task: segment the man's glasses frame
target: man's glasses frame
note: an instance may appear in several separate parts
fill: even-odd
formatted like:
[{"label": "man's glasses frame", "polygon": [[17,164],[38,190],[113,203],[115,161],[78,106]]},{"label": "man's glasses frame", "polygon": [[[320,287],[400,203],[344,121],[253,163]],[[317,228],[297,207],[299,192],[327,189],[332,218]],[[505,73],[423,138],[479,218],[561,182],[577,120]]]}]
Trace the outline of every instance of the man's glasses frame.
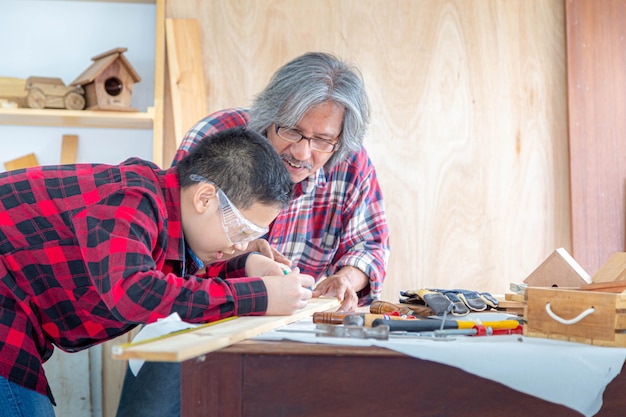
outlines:
[{"label": "man's glasses frame", "polygon": [[326,153],[331,153],[336,150],[336,149],[340,142],[333,142],[323,139],[313,137],[313,138],[306,137],[293,128],[282,127],[275,124],[275,131],[278,136],[284,140],[293,143],[297,143],[304,139],[308,141],[311,148],[313,150]]}]

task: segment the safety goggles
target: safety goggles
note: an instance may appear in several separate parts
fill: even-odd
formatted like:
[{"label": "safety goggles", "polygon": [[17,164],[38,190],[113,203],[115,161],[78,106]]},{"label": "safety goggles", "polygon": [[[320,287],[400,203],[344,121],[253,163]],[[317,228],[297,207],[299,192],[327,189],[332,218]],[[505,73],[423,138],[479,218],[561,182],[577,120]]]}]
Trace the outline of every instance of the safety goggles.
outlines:
[{"label": "safety goggles", "polygon": [[260,238],[269,231],[269,227],[260,227],[246,219],[242,214],[228,198],[224,192],[214,183],[205,177],[191,173],[190,180],[198,182],[208,182],[216,187],[220,213],[222,222],[223,228],[230,242],[233,244],[248,242]]}]

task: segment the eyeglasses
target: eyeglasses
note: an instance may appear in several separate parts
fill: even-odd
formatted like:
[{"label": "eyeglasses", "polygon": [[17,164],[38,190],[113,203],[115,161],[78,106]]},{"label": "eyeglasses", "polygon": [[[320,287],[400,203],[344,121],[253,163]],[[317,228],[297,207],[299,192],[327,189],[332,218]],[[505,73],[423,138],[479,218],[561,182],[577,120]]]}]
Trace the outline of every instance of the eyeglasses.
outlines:
[{"label": "eyeglasses", "polygon": [[260,227],[246,219],[243,215],[232,203],[225,194],[216,184],[204,177],[196,174],[190,174],[190,180],[198,182],[208,182],[216,187],[219,204],[219,207],[223,228],[227,235],[230,242],[233,244],[248,242],[259,238],[264,235],[269,231],[269,227]]},{"label": "eyeglasses", "polygon": [[327,140],[322,139],[318,138],[310,138],[303,135],[297,131],[293,129],[284,127],[280,127],[275,125],[277,135],[283,139],[289,142],[293,143],[297,143],[304,139],[308,141],[312,150],[328,153],[330,153],[334,151],[338,145],[338,141],[334,143]]}]

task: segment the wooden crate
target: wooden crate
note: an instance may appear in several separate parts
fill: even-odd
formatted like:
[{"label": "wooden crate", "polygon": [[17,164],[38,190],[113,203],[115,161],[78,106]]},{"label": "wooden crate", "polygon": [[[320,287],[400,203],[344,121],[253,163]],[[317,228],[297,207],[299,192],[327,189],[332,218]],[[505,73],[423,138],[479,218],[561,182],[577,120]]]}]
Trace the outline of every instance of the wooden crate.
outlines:
[{"label": "wooden crate", "polygon": [[[524,315],[525,319],[524,334],[530,337],[537,337],[583,343],[601,346],[626,347],[626,292],[614,293],[595,291],[587,291],[571,289],[530,287],[527,290],[527,304]],[[561,323],[559,319],[568,321],[569,324]],[[587,316],[583,314],[594,309]]]}]

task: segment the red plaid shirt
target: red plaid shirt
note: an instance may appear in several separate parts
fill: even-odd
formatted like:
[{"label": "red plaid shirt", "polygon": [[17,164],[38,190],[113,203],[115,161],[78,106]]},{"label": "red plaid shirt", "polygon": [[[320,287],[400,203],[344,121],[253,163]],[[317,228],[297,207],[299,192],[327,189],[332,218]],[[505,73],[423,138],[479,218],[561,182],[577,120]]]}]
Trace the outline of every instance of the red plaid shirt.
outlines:
[{"label": "red plaid shirt", "polygon": [[[24,387],[52,396],[41,365],[52,354],[53,344],[68,352],[81,350],[123,334],[139,324],[151,323],[176,311],[184,321],[207,322],[234,315],[264,314],[267,306],[266,289],[260,278],[235,278],[245,276],[245,256],[210,265],[202,278],[192,275],[198,269],[185,253],[180,220],[180,189],[175,167],[164,171],[150,163],[136,159],[130,159],[118,166],[88,164],[39,167],[0,174],[0,375]],[[189,274],[181,279],[184,262]]]},{"label": "red plaid shirt", "polygon": [[[375,169],[363,147],[358,153],[351,155],[328,170],[322,168],[314,175],[296,185],[294,199],[287,209],[282,210],[271,226],[267,239],[271,245],[289,258],[303,273],[311,275],[317,279],[332,275],[344,266],[353,266],[364,272],[369,278],[369,286],[359,292],[360,304],[364,305],[379,297],[385,277],[389,251],[388,230],[382,196]],[[211,114],[194,125],[184,138],[175,156],[174,163],[181,160],[198,141],[211,134],[224,129],[248,125],[248,110],[235,108]]]}]

